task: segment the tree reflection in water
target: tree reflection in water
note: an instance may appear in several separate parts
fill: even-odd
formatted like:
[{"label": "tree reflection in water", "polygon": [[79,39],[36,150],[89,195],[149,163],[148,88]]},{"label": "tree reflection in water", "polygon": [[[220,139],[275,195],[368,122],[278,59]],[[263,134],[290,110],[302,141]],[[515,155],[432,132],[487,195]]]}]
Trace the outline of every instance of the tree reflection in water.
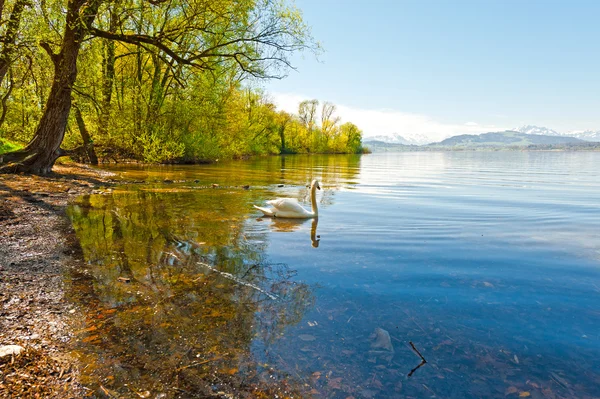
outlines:
[{"label": "tree reflection in water", "polygon": [[70,296],[86,313],[85,320],[80,320],[77,354],[86,366],[82,372],[83,381],[100,395],[108,394],[118,397],[139,397],[145,395],[172,397],[212,395],[219,391],[237,394],[245,392],[256,397],[258,392],[267,397],[301,394],[304,385],[300,378],[290,376],[258,361],[252,349],[253,340],[260,339],[266,344],[278,339],[286,327],[299,322],[314,300],[310,287],[292,280],[295,273],[282,264],[270,265],[265,261],[266,232],[244,232],[244,193],[223,194],[180,192],[147,192],[142,190],[103,196],[86,196],[69,210],[88,266],[73,273]]},{"label": "tree reflection in water", "polygon": [[[309,396],[310,376],[298,374],[297,367],[268,352],[271,343],[279,342],[286,328],[298,323],[314,304],[314,293],[309,286],[294,280],[295,271],[280,264],[269,264],[266,257],[269,231],[253,221],[252,205],[272,196],[291,196],[305,201],[310,191],[303,186],[317,177],[328,187],[319,201],[324,208],[334,200],[336,186],[353,184],[360,169],[360,156],[293,156],[257,158],[246,162],[222,163],[200,167],[172,166],[159,167],[119,166],[119,178],[146,182],[114,190],[111,194],[82,197],[69,211],[87,265],[68,275],[71,298],[86,316],[79,323],[77,354],[85,365],[82,371],[82,380],[98,397],[205,397],[223,391],[237,397]],[[315,220],[310,235],[312,247],[320,244]],[[273,220],[275,231],[281,224]]]}]

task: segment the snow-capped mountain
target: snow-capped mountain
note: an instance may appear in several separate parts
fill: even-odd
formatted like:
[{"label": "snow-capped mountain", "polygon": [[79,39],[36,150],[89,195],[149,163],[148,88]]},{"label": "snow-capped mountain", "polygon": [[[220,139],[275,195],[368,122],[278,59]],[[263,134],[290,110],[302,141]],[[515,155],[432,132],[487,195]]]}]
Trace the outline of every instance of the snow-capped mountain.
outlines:
[{"label": "snow-capped mountain", "polygon": [[387,143],[395,144],[412,145],[420,145],[428,143],[432,141],[427,136],[418,134],[413,134],[409,137],[403,136],[397,133],[386,135],[368,136],[363,139],[365,142],[370,141],[379,141]]},{"label": "snow-capped mountain", "polygon": [[570,136],[578,138],[583,140],[596,142],[600,142],[600,130],[596,131],[588,130],[584,131],[573,131],[569,133]]},{"label": "snow-capped mountain", "polygon": [[365,137],[364,140],[367,141],[379,141],[387,143],[399,144],[403,144],[406,145],[411,144],[409,140],[406,139],[402,136],[396,133],[389,135],[381,135]]},{"label": "snow-capped mountain", "polygon": [[535,135],[558,136],[565,136],[565,134],[560,133],[552,129],[544,127],[540,127],[533,125],[525,125],[511,130],[516,131],[522,133]]},{"label": "snow-capped mountain", "polygon": [[522,133],[537,135],[557,136],[568,137],[573,137],[584,140],[589,141],[600,142],[600,131],[593,131],[591,130],[581,131],[559,132],[545,127],[541,127],[533,125],[525,125],[518,128],[512,129],[513,130]]},{"label": "snow-capped mountain", "polygon": [[[600,130],[596,131],[588,130],[582,131],[559,132],[549,128],[532,125],[523,125],[523,126],[509,130],[516,132],[533,135],[567,137],[571,137],[592,142],[600,142]],[[415,145],[422,145],[431,143],[433,141],[432,137],[423,134],[415,133],[409,133],[401,135],[397,133],[393,133],[391,134],[382,134],[374,136],[365,136],[362,140],[366,142],[371,141],[378,141],[392,144]],[[448,137],[447,136],[440,139],[441,140]]]}]

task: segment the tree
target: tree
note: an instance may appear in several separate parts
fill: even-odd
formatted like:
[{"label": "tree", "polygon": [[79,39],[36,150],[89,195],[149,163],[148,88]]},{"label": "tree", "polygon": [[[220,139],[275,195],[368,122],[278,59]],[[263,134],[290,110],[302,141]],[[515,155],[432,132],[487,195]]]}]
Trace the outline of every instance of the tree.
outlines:
[{"label": "tree", "polygon": [[348,122],[340,126],[341,134],[346,140],[346,148],[347,152],[352,153],[359,153],[363,150],[362,143],[362,132],[355,124]]},{"label": "tree", "polygon": [[77,58],[87,30],[95,18],[100,4],[99,0],[87,2],[83,0],[70,0],[68,4],[65,26],[60,53],[54,53],[49,44],[44,42],[39,45],[48,53],[54,64],[54,79],[44,112],[32,139],[24,149],[6,154],[3,161],[10,163],[0,169],[4,171],[25,172],[44,174],[49,172],[58,157],[65,154],[60,148],[64,135],[71,106],[71,97],[73,85],[77,76]]},{"label": "tree", "polygon": [[280,154],[284,154],[288,152],[288,148],[286,146],[286,141],[285,137],[286,129],[288,125],[292,120],[292,115],[284,111],[279,111],[275,119],[277,126],[277,130],[279,135],[280,141]]},{"label": "tree", "polygon": [[310,142],[308,144],[306,149],[310,152],[310,150],[315,148],[314,143],[314,136],[313,134],[317,116],[317,109],[319,102],[315,99],[311,100],[307,100],[303,101],[299,104],[299,108],[298,113],[300,119],[307,131]]},{"label": "tree", "polygon": [[[28,4],[28,0],[17,0],[14,4],[8,20],[6,22],[6,27],[1,39],[0,42],[2,44],[0,52],[0,82],[2,82],[8,71],[13,59],[16,48],[16,41],[23,11]],[[0,24],[4,24],[3,15],[5,4],[4,0],[0,0]]]},{"label": "tree", "polygon": [[[142,51],[151,53],[155,67],[160,63],[169,71],[169,77],[183,72],[180,68],[192,68],[197,72],[210,72],[220,69],[235,68],[250,76],[258,78],[282,78],[290,66],[289,57],[292,52],[315,47],[298,11],[274,0],[223,0],[216,2],[212,0],[158,0],[147,2],[141,0],[131,1],[129,7],[114,15],[116,0],[68,0],[65,23],[59,52],[55,53],[48,42],[39,43],[50,57],[54,65],[54,78],[45,107],[32,139],[24,149],[6,154],[1,171],[26,172],[45,174],[51,170],[57,158],[66,153],[61,148],[71,107],[71,97],[77,77],[77,61],[83,42],[89,38],[99,38],[138,47],[138,55]],[[106,85],[112,83],[108,66],[111,61],[111,53],[107,51]],[[104,103],[105,112],[109,105],[110,99],[105,92]],[[117,25],[102,27],[102,21],[111,21]]]},{"label": "tree", "polygon": [[329,102],[323,102],[321,112],[321,133],[325,141],[324,146],[325,151],[329,146],[330,140],[335,132],[336,126],[340,120],[340,116],[333,116],[336,110],[336,106]]},{"label": "tree", "polygon": [[6,91],[0,100],[3,109],[0,112],[0,127],[3,123],[7,113],[7,102],[15,86],[15,81],[12,74],[9,71],[14,61],[15,55],[17,48],[17,40],[23,12],[29,4],[28,0],[16,0],[13,5],[11,12],[7,21],[3,21],[4,9],[6,5],[4,0],[0,0],[0,29],[5,25],[4,31],[0,36],[0,85],[8,73],[10,77],[6,85]]}]

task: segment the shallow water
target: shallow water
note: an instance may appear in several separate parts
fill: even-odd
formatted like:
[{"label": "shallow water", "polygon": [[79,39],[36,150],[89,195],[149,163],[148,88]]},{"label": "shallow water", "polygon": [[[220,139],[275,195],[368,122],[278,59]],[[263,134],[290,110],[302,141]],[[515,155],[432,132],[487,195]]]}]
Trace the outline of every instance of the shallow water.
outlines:
[{"label": "shallow water", "polygon": [[[87,365],[83,378],[94,392],[122,397],[195,397],[222,392],[257,397],[389,398],[394,397],[600,397],[600,157],[600,153],[504,152],[378,154],[363,156],[297,156],[265,158],[203,166],[143,167],[112,167],[126,183],[107,193],[80,198],[69,210],[87,262],[86,269],[70,276],[71,298],[83,308],[87,318],[81,320],[77,353]],[[263,219],[252,206],[278,196],[296,197],[309,207],[307,183],[318,177],[324,189],[318,193],[320,216],[318,223]],[[428,361],[415,370],[422,360],[410,344]]]}]

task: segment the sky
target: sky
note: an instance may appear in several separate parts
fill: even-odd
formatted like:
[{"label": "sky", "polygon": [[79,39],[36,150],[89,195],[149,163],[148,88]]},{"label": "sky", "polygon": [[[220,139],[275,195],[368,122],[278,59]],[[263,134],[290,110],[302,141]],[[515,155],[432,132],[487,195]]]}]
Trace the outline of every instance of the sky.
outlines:
[{"label": "sky", "polygon": [[279,108],[296,113],[298,101],[314,98],[336,104],[342,121],[355,123],[364,131],[364,137],[397,133],[403,136],[422,135],[435,140],[458,134],[470,134],[504,130],[528,124],[543,126],[562,132],[585,130],[600,130],[600,1],[506,0],[465,1],[461,0],[345,0],[296,0],[295,6],[300,9],[315,38],[325,50],[318,56],[308,53],[293,56],[292,62],[295,67],[285,79],[266,82],[265,88]]}]

